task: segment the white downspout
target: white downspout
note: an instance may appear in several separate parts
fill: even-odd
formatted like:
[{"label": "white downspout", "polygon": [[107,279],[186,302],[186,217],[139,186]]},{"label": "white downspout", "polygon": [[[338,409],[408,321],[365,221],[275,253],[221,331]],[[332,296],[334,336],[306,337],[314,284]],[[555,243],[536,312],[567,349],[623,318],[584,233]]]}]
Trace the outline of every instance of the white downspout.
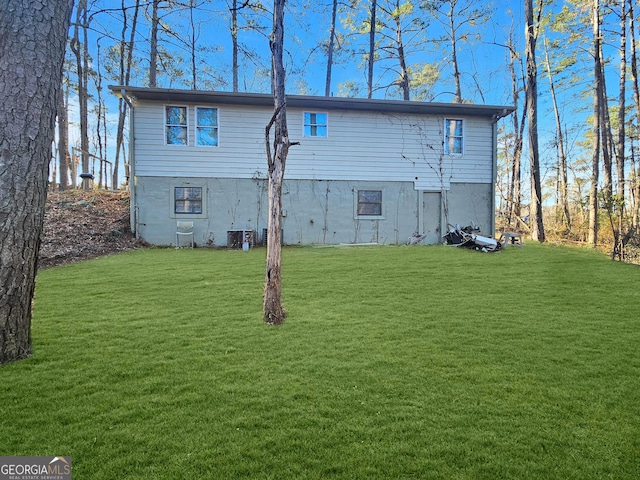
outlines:
[{"label": "white downspout", "polygon": [[138,218],[138,211],[136,192],[136,183],[137,183],[135,171],[135,135],[134,108],[132,102],[127,98],[125,89],[121,89],[120,93],[129,108],[129,168],[130,212],[130,225],[136,239],[139,239]]}]

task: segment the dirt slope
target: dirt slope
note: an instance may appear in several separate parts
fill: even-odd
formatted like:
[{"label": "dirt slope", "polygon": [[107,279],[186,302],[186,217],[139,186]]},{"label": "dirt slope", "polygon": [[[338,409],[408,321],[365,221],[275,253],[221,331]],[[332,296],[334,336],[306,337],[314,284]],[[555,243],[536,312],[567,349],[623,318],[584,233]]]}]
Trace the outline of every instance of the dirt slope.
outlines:
[{"label": "dirt slope", "polygon": [[128,192],[67,191],[69,192],[53,193],[48,194],[43,234],[38,266],[43,268],[101,256],[133,249],[142,245],[133,237],[129,224],[129,197]]}]

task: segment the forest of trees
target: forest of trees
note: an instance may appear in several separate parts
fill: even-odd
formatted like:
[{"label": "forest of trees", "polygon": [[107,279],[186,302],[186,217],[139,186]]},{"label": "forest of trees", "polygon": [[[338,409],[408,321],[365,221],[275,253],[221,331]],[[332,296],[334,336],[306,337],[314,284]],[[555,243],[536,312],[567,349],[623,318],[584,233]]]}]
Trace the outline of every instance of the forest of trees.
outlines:
[{"label": "forest of trees", "polygon": [[[350,96],[424,101],[481,103],[516,106],[516,111],[499,124],[498,227],[522,231],[541,242],[548,238],[605,246],[614,258],[623,258],[637,241],[640,206],[638,131],[640,104],[637,51],[640,32],[639,12],[634,0],[540,0],[479,2],[472,0],[319,0],[288,0],[285,7],[286,35],[284,53],[287,94]],[[271,52],[269,46],[273,15],[271,3],[252,0],[77,0],[72,15],[57,126],[58,132],[51,172],[54,188],[89,187],[84,174],[93,174],[95,187],[123,188],[128,181],[127,104],[111,96],[105,86],[110,84],[270,93],[271,89]]]}]

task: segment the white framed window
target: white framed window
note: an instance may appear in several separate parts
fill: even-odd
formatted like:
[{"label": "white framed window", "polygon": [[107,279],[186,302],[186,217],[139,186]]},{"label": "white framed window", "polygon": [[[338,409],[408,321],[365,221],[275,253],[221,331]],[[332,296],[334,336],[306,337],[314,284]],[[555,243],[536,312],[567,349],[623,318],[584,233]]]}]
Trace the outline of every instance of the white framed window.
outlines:
[{"label": "white framed window", "polygon": [[444,154],[462,155],[464,152],[464,127],[462,119],[445,119],[444,150]]},{"label": "white framed window", "polygon": [[327,137],[328,129],[328,113],[310,112],[303,112],[303,135],[306,137],[320,137],[324,138]]},{"label": "white framed window", "polygon": [[218,146],[219,136],[218,109],[210,107],[196,107],[196,146]]},{"label": "white framed window", "polygon": [[188,108],[184,106],[167,105],[165,108],[165,141],[166,145],[188,145]]},{"label": "white framed window", "polygon": [[383,201],[383,190],[357,190],[356,207],[356,218],[364,218],[377,219],[383,217],[382,201]]}]

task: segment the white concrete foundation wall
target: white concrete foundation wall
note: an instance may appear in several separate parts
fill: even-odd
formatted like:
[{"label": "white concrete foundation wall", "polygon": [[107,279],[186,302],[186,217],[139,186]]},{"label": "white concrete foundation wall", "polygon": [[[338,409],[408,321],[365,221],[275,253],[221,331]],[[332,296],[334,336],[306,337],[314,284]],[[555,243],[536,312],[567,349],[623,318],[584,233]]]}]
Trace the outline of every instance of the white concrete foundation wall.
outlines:
[{"label": "white concrete foundation wall", "polygon": [[[484,228],[491,223],[491,184],[453,184],[447,193],[416,191],[412,182],[327,181],[313,180],[285,180],[283,187],[283,240],[285,244],[295,245],[357,243],[404,244],[411,235],[418,231],[427,235],[424,243],[439,243],[446,228],[444,209],[441,199],[446,196],[450,223],[467,223],[472,221]],[[174,245],[177,220],[194,221],[195,242],[197,246],[226,246],[228,230],[256,230],[259,242],[267,225],[268,200],[266,193],[266,180],[162,177],[136,177],[136,228],[140,238],[153,245]],[[172,201],[174,188],[182,186],[203,187],[204,211],[199,215],[174,214]],[[382,216],[374,219],[357,218],[357,190],[382,190]]]},{"label": "white concrete foundation wall", "polygon": [[[446,195],[448,202],[448,217],[444,221],[454,225],[459,224],[463,227],[473,223],[479,227],[485,236],[494,236],[494,212],[492,208],[492,190],[491,185],[487,184],[461,183],[457,184],[451,183],[451,190],[447,191]],[[447,228],[446,223],[444,227],[446,234]]]}]

